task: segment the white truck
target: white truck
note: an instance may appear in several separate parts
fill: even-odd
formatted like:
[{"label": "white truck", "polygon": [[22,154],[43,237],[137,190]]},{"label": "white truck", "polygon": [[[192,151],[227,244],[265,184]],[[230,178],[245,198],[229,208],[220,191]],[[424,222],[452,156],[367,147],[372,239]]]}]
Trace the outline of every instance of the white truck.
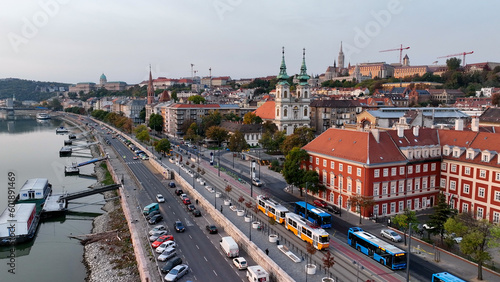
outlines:
[{"label": "white truck", "polygon": [[247,273],[246,275],[249,281],[254,282],[264,282],[269,281],[269,275],[264,269],[264,268],[259,265],[254,265],[256,266],[248,266],[247,269]]},{"label": "white truck", "polygon": [[222,237],[221,242],[220,240],[220,245],[226,256],[231,258],[234,257],[238,257],[239,255],[239,248],[237,244],[232,237],[228,236],[226,237]]}]

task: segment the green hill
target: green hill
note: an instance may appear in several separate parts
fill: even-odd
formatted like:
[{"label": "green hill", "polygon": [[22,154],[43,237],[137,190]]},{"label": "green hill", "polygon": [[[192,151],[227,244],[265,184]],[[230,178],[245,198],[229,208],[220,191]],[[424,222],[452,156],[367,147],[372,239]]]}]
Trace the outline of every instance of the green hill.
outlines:
[{"label": "green hill", "polygon": [[56,95],[61,92],[59,91],[59,87],[65,87],[66,91],[67,91],[70,84],[65,83],[49,82],[45,82],[28,80],[13,78],[6,78],[4,79],[0,79],[0,99],[3,99],[15,96],[16,100],[21,101],[29,100],[40,101],[47,99]]}]

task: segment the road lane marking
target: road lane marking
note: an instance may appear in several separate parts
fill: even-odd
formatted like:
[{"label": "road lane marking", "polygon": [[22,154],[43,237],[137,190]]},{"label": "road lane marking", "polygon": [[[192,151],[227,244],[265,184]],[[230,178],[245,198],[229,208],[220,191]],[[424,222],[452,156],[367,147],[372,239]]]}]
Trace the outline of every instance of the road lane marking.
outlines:
[{"label": "road lane marking", "polygon": [[214,274],[217,276],[218,276],[215,270],[213,270]]}]

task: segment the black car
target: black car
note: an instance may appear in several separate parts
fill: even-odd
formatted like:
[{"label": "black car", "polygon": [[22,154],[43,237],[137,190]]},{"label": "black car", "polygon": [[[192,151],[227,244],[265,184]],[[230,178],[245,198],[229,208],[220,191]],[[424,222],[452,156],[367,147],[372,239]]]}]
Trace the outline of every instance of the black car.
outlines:
[{"label": "black car", "polygon": [[154,216],[160,214],[160,211],[159,210],[155,210],[153,211],[146,216],[147,221],[148,220],[152,218]]},{"label": "black car", "polygon": [[163,220],[163,218],[161,214],[158,214],[154,216],[150,219],[149,219],[148,223],[152,225],[153,224],[155,224]]},{"label": "black car", "polygon": [[338,207],[334,205],[328,205],[327,204],[326,209],[329,211],[335,214],[339,214],[340,212],[340,211],[339,207]]},{"label": "black car", "polygon": [[214,234],[218,233],[217,227],[214,225],[206,225],[206,228],[210,234]]},{"label": "black car", "polygon": [[177,185],[173,182],[169,182],[168,186],[171,188],[175,188],[176,186]]},{"label": "black car", "polygon": [[185,228],[182,222],[180,221],[175,221],[174,226],[174,227],[177,233],[178,232],[184,232],[185,230]]},{"label": "black car", "polygon": [[182,194],[184,194],[183,190],[181,189],[176,189],[175,192],[176,195],[179,196]]},{"label": "black car", "polygon": [[201,216],[201,212],[197,209],[194,209],[192,212],[195,217],[200,217]]},{"label": "black car", "polygon": [[182,259],[181,258],[176,256],[168,260],[165,265],[161,268],[161,272],[163,273],[167,273],[173,268],[178,265],[182,263]]},{"label": "black car", "polygon": [[187,207],[188,211],[192,212],[193,211],[196,209],[194,205],[192,204],[191,204],[187,205]]}]

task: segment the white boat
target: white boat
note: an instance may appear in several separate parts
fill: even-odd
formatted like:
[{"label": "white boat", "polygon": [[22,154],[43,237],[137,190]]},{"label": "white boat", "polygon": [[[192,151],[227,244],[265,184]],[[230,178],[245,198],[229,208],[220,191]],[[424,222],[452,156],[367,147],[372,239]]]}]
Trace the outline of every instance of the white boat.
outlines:
[{"label": "white boat", "polygon": [[60,126],[62,127],[60,127],[56,129],[56,134],[62,134],[69,133],[69,130],[64,127]]},{"label": "white boat", "polygon": [[50,119],[51,118],[49,114],[47,113],[37,113],[36,116],[37,119],[42,120]]}]

